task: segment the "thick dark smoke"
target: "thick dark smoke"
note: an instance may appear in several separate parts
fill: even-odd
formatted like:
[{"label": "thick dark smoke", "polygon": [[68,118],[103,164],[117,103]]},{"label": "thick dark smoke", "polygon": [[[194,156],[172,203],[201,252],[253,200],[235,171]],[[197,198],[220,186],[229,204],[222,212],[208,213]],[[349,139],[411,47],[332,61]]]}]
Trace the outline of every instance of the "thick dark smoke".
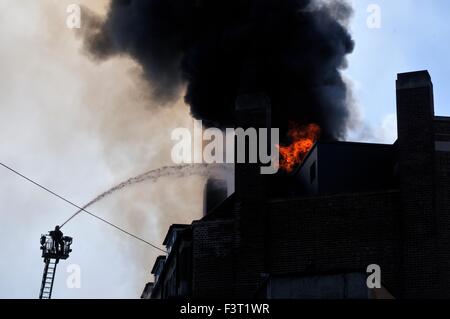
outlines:
[{"label": "thick dark smoke", "polygon": [[344,139],[351,115],[351,109],[348,103],[348,89],[339,72],[346,65],[346,55],[352,52],[354,44],[345,24],[353,12],[345,1],[278,0],[112,0],[107,19],[103,21],[86,36],[88,50],[97,58],[104,59],[113,55],[126,54],[135,59],[143,68],[145,76],[151,83],[154,98],[162,104],[171,102],[186,83],[187,89],[185,100],[191,107],[192,115],[206,124],[221,127],[233,127],[234,103],[238,93],[265,92],[272,100],[273,126],[286,129],[291,120],[303,124],[314,122],[321,126],[323,138]]}]

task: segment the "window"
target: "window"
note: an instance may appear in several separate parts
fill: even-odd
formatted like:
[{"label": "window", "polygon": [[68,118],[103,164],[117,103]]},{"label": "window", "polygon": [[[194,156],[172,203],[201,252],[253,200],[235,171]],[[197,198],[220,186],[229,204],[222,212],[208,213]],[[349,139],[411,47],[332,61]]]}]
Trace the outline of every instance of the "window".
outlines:
[{"label": "window", "polygon": [[315,180],[317,175],[316,170],[316,162],[314,162],[310,167],[310,180],[311,184],[314,183]]}]

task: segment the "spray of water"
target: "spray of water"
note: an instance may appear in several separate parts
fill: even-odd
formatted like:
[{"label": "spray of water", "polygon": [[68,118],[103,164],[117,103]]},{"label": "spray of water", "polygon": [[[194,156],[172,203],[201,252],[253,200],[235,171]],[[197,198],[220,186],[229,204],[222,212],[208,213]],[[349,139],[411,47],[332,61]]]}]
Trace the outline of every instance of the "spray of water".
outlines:
[{"label": "spray of water", "polygon": [[185,165],[167,166],[146,172],[138,175],[118,184],[117,185],[102,193],[86,204],[61,225],[61,228],[79,214],[91,206],[118,191],[130,186],[144,182],[156,182],[158,179],[166,177],[176,177],[180,178],[193,175],[204,176],[209,176],[221,171],[226,171],[228,167],[218,164],[183,164]]}]

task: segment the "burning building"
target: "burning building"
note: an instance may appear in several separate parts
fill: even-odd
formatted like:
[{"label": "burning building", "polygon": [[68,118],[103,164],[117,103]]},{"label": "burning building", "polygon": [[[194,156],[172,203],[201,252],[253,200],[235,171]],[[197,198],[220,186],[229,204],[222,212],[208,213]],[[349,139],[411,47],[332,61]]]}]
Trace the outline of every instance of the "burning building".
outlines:
[{"label": "burning building", "polygon": [[[205,192],[205,217],[188,225],[172,225],[164,241],[168,254],[158,258],[153,268],[154,282],[147,285],[142,298],[219,298],[223,297],[254,298],[362,298],[379,297],[381,292],[386,296],[398,298],[450,298],[450,207],[449,203],[450,139],[450,118],[434,116],[433,83],[427,71],[398,74],[397,85],[398,140],[392,145],[321,141],[314,143],[297,167],[293,166],[290,173],[280,173],[274,176],[260,175],[259,164],[235,164],[235,192],[227,197],[225,192],[213,189],[217,183],[209,183]],[[243,127],[271,127],[270,105],[254,95],[249,95],[236,101],[236,125]],[[383,290],[370,291],[366,284],[367,266],[380,265]]]},{"label": "burning building", "polygon": [[434,116],[432,83],[428,72],[399,74],[397,84],[398,140],[394,145],[382,145],[336,142],[344,139],[354,117],[350,93],[341,72],[347,65],[346,57],[354,50],[354,42],[348,30],[352,9],[346,0],[238,0],[216,1],[190,0],[112,0],[105,20],[92,16],[84,35],[86,50],[98,61],[117,55],[127,55],[141,66],[143,79],[149,82],[153,104],[169,105],[183,94],[193,116],[209,127],[280,128],[280,136],[289,136],[289,142],[279,146],[283,171],[273,176],[260,175],[260,164],[235,164],[234,194],[220,189],[224,183],[211,180],[205,192],[205,217],[188,225],[173,225],[164,242],[169,250],[167,256],[159,258],[153,270],[156,282],[148,284],[144,295],[156,298],[197,297],[265,297],[276,298],[367,297],[368,293],[364,280],[368,264],[381,266],[383,287],[394,297],[450,297],[450,215],[448,201],[448,178],[450,143],[450,119]]}]

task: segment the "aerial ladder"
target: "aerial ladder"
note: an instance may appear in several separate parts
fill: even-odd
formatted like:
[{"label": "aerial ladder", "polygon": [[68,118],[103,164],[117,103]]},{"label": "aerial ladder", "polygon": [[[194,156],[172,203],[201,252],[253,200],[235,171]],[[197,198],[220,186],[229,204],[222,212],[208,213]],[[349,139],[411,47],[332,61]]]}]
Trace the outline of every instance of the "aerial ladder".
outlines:
[{"label": "aerial ladder", "polygon": [[69,254],[72,252],[71,245],[73,240],[71,237],[63,236],[58,225],[54,230],[45,235],[41,235],[40,244],[41,244],[42,256],[45,265],[44,268],[39,297],[39,299],[51,299],[57,266],[60,260],[65,260],[69,258]]}]

